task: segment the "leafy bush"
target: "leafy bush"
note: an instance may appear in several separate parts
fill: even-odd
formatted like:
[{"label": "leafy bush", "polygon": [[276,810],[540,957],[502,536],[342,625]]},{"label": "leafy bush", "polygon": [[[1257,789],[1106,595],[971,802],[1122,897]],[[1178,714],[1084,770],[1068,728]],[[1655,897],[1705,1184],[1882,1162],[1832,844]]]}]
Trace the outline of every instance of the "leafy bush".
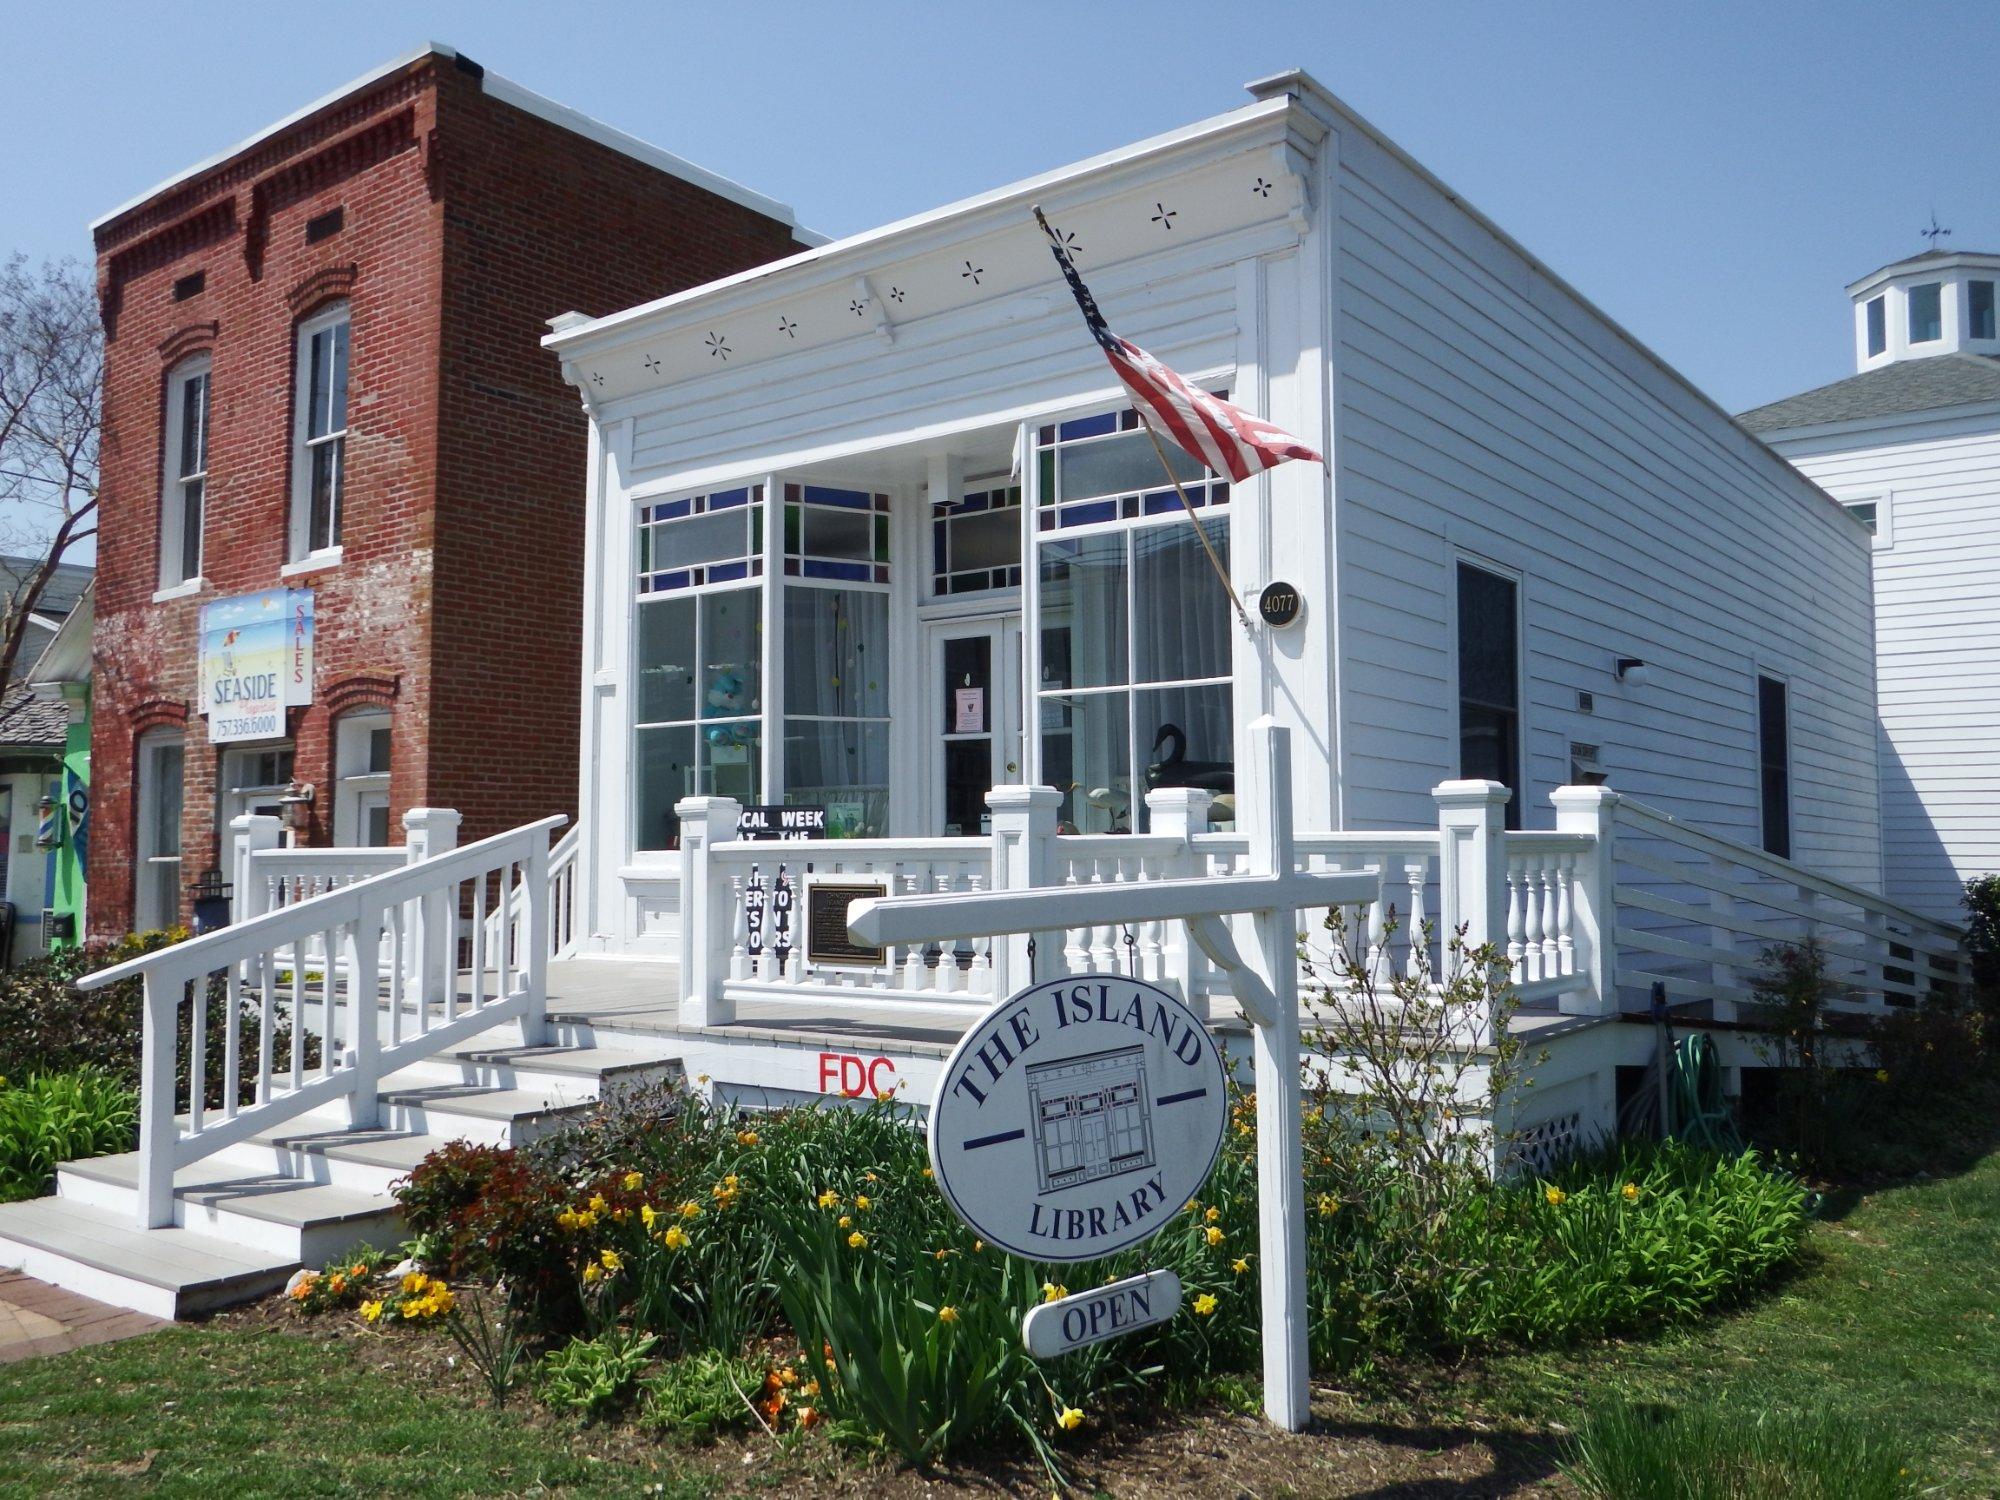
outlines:
[{"label": "leafy bush", "polygon": [[103,1070],[84,1066],[69,1072],[34,1075],[12,1086],[0,1078],[0,1203],[35,1197],[49,1191],[58,1165],[64,1161],[131,1149],[137,1132],[137,1100],[132,1090]]},{"label": "leafy bush", "polygon": [[1603,1500],[1758,1500],[1781,1495],[1794,1500],[1901,1500],[1921,1493],[1902,1447],[1893,1438],[1843,1414],[1824,1412],[1793,1418],[1717,1408],[1674,1412],[1617,1403],[1590,1413],[1574,1437],[1567,1471],[1585,1494]]},{"label": "leafy bush", "polygon": [[644,1425],[682,1442],[697,1441],[747,1426],[752,1420],[750,1392],[764,1390],[771,1379],[754,1361],[705,1350],[670,1362],[641,1382]]},{"label": "leafy bush", "polygon": [[[187,939],[187,929],[176,927],[41,956],[0,975],[0,1077],[97,1068],[135,1090],[139,1087],[143,1020],[143,984],[135,978],[87,992],[76,989],[75,979]],[[211,980],[205,994],[206,1103],[220,1107],[228,999],[220,980]],[[257,1007],[243,1002],[238,1008],[242,1103],[253,1099],[261,1019]],[[187,1108],[194,1006],[179,1006],[176,1046],[176,1109]],[[273,1035],[274,1067],[290,1067],[291,1026],[281,1021]],[[318,1065],[318,1039],[306,1040],[306,1065]]]},{"label": "leafy bush", "polygon": [[1973,1003],[1992,1024],[2000,1025],[2000,875],[1987,874],[1966,881],[1962,899],[1967,915],[1965,944],[1969,965]]},{"label": "leafy bush", "polygon": [[550,1404],[591,1417],[600,1416],[628,1402],[636,1391],[638,1380],[657,1340],[655,1336],[613,1327],[592,1338],[577,1338],[544,1358],[539,1369],[541,1393]]}]

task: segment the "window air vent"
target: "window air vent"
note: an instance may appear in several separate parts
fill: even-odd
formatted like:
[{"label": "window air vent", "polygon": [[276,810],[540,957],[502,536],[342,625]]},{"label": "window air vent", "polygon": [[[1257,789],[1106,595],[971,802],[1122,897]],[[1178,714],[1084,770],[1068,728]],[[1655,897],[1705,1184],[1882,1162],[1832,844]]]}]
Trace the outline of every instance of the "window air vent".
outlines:
[{"label": "window air vent", "polygon": [[305,229],[305,239],[308,244],[320,241],[341,231],[344,221],[344,207],[338,207],[308,220]]}]

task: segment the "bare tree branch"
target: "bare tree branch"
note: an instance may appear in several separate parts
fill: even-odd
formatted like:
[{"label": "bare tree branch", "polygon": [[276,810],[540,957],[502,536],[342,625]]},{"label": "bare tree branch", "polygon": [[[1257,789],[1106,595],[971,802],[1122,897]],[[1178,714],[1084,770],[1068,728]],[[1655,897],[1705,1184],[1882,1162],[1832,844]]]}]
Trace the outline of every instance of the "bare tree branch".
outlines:
[{"label": "bare tree branch", "polygon": [[95,291],[85,272],[74,261],[46,262],[35,272],[18,253],[0,267],[0,551],[30,560],[7,571],[4,614],[0,614],[0,695],[13,679],[29,622],[51,578],[70,550],[96,533],[103,349]]}]

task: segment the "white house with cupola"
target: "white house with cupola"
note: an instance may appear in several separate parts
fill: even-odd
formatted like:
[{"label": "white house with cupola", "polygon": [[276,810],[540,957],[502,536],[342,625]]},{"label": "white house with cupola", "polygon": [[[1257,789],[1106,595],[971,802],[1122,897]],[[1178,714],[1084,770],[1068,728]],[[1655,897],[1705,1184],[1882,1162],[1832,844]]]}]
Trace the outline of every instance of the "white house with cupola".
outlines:
[{"label": "white house with cupola", "polygon": [[2000,324],[1995,324],[2000,255],[1935,248],[1885,266],[1847,287],[1857,341],[1854,375],[1744,413],[1738,419],[1848,509],[1871,541],[1875,597],[1884,879],[1888,895],[1944,920],[1959,920],[1963,881],[2000,869],[2000,599]]}]

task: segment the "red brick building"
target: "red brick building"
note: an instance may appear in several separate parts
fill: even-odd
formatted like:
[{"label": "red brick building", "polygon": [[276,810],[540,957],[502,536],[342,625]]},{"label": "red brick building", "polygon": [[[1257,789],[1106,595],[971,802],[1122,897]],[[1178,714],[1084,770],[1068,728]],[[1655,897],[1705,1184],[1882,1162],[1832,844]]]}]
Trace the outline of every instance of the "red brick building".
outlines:
[{"label": "red brick building", "polygon": [[[225,866],[228,818],[312,786],[296,836],[302,844],[399,842],[402,811],[423,804],[460,809],[465,841],[576,805],[586,424],[576,396],[538,344],[548,318],[569,309],[605,313],[783,256],[810,242],[786,208],[509,83],[437,45],[390,64],[106,216],[93,226],[106,349],[92,771],[91,928],[106,935],[184,915],[189,885],[209,866]],[[220,703],[243,642],[210,613],[211,700],[201,677],[203,608],[253,594],[274,619],[311,609],[311,664],[262,720]]]}]

